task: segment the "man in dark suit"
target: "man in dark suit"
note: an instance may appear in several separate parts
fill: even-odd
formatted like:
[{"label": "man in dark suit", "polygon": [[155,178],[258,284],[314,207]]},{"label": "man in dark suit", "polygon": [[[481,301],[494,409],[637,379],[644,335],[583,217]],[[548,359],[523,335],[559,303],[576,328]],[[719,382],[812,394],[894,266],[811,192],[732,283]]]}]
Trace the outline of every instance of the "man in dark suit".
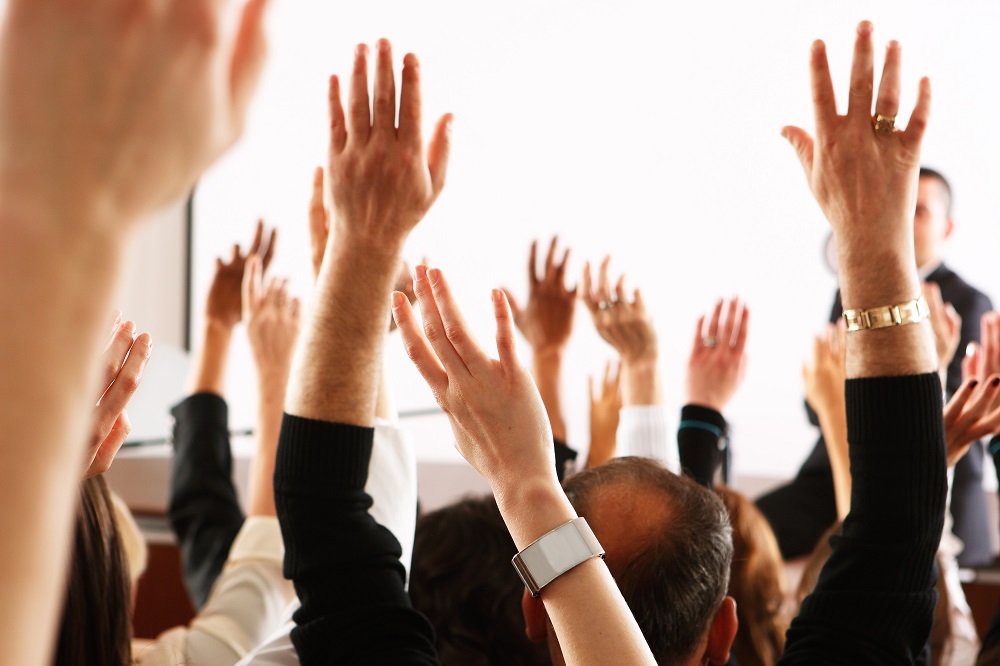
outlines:
[{"label": "man in dark suit", "polygon": [[[938,172],[928,168],[921,168],[914,222],[914,245],[920,275],[925,281],[938,283],[944,301],[952,304],[962,318],[961,337],[958,352],[948,368],[946,390],[949,396],[961,385],[961,361],[968,343],[980,339],[980,317],[993,307],[987,296],[965,282],[942,262],[944,246],[954,227],[952,215],[952,193],[948,181]],[[809,554],[823,534],[837,520],[832,471],[822,435],[795,478],[789,483],[759,498],[756,503],[771,522],[784,558],[789,559]],[[956,466],[951,496],[951,510],[954,520],[953,531],[966,545],[958,560],[961,566],[976,566],[991,563],[993,558],[985,498],[982,488],[983,445],[974,444]],[[832,323],[843,316],[839,290],[830,317]],[[815,415],[808,409],[813,424],[818,425]]]}]

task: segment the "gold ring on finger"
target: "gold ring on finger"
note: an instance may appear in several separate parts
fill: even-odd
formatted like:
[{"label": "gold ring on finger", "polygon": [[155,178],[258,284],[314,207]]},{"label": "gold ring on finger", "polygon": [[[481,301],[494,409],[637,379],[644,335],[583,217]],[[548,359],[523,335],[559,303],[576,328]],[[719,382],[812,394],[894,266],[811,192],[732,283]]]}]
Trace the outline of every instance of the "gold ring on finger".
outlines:
[{"label": "gold ring on finger", "polygon": [[892,134],[895,130],[895,124],[896,116],[884,114],[876,113],[873,119],[873,127],[876,134]]}]

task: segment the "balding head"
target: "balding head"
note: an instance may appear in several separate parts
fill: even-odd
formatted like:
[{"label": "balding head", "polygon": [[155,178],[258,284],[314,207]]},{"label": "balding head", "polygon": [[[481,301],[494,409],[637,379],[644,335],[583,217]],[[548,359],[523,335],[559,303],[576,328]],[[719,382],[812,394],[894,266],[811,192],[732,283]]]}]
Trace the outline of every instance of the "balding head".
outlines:
[{"label": "balding head", "polygon": [[573,476],[565,484],[566,493],[579,514],[585,516],[607,553],[606,561],[659,664],[686,663],[705,643],[710,627],[726,596],[732,556],[731,530],[725,506],[714,494],[686,477],[677,476],[652,460],[640,458],[621,458]]}]

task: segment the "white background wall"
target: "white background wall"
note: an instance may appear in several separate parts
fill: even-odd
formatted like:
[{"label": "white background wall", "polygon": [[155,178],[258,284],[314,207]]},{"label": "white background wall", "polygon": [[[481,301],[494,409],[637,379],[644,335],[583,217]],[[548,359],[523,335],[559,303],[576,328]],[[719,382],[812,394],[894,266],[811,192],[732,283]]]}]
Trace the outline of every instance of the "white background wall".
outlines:
[{"label": "white background wall", "polygon": [[[721,296],[737,293],[748,300],[753,313],[747,382],[727,414],[734,426],[737,470],[745,474],[792,475],[815,440],[803,414],[800,366],[831,305],[836,281],[823,265],[822,246],[828,228],[807,188],[796,158],[778,133],[785,123],[812,126],[807,62],[811,40],[826,39],[839,99],[844,104],[855,24],[866,17],[875,23],[877,45],[899,38],[904,50],[903,124],[921,75],[931,76],[934,93],[932,122],[923,160],[953,178],[959,227],[949,249],[949,262],[974,284],[1000,298],[1000,276],[996,270],[1000,128],[991,118],[1000,101],[996,72],[1000,59],[1000,4],[884,1],[808,3],[794,1],[685,3],[508,0],[504,3],[377,1],[347,4],[300,0],[274,3],[270,18],[271,56],[244,140],[203,179],[195,204],[195,332],[214,257],[247,237],[260,214],[281,230],[273,272],[293,277],[293,290],[306,297],[310,290],[305,214],[313,166],[323,163],[326,147],[326,78],[333,72],[348,77],[354,44],[390,37],[399,57],[411,50],[422,58],[426,130],[441,112],[455,113],[454,144],[447,189],[407,246],[411,261],[426,255],[450,277],[468,319],[485,344],[493,337],[488,290],[501,284],[526,293],[525,264],[529,242],[558,232],[573,249],[571,276],[577,277],[583,261],[612,254],[614,271],[627,271],[630,285],[642,286],[661,334],[668,401],[675,408],[682,402],[683,368],[696,318]],[[587,447],[586,376],[598,372],[611,353],[593,332],[581,307],[566,369],[565,402],[572,445]],[[229,377],[236,425],[252,425],[254,398],[249,352],[240,340]],[[393,338],[389,353],[402,409],[430,407],[434,402]],[[456,459],[445,420],[439,417],[418,427],[420,456],[427,461]]]}]

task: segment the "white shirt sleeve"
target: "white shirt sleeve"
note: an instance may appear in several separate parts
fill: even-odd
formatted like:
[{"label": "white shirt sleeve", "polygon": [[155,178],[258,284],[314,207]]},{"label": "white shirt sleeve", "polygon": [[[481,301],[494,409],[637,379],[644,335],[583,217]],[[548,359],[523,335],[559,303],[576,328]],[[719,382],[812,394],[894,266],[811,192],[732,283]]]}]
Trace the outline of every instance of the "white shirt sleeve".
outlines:
[{"label": "white shirt sleeve", "polygon": [[278,521],[275,517],[251,516],[246,519],[231,548],[229,557],[204,606],[188,626],[174,628],[163,633],[152,644],[137,651],[133,659],[141,666],[171,666],[183,664],[233,664],[253,649],[279,625],[289,601],[295,595],[291,583],[281,575],[284,550]]},{"label": "white shirt sleeve", "polygon": [[620,411],[620,418],[617,433],[617,447],[620,456],[634,456],[656,459],[674,473],[680,473],[680,465],[677,447],[676,431],[670,425],[666,407],[661,405],[624,406]]},{"label": "white shirt sleeve", "polygon": [[[390,530],[400,543],[402,550],[401,561],[408,575],[411,562],[417,507],[416,459],[411,436],[396,423],[382,419],[376,419],[374,441],[369,476],[365,489],[374,501],[370,514],[377,522]],[[279,627],[236,666],[297,666],[300,661],[289,636],[295,625],[291,618],[300,605],[295,598],[285,610]]]}]

